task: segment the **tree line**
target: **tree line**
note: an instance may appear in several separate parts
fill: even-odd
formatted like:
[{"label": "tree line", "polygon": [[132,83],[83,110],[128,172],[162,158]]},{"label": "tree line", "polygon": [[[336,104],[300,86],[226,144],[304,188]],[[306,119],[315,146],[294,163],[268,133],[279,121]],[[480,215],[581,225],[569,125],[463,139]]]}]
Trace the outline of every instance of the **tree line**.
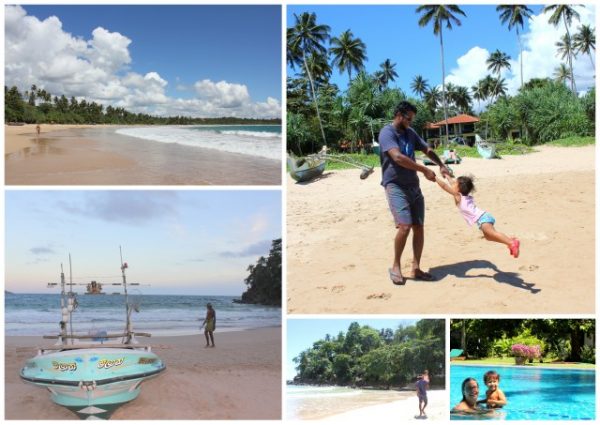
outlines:
[{"label": "tree line", "polygon": [[151,125],[200,125],[223,124],[281,124],[281,119],[258,119],[229,117],[211,118],[195,118],[187,116],[179,116],[161,117],[140,113],[134,113],[120,107],[107,106],[83,99],[79,100],[72,96],[69,100],[65,95],[55,96],[33,84],[30,89],[21,93],[16,86],[9,87],[5,85],[5,123],[42,123],[65,124],[105,124],[128,125],[140,124]]},{"label": "tree line", "polygon": [[282,300],[282,296],[281,247],[282,239],[277,239],[272,241],[270,251],[268,257],[261,256],[254,265],[249,265],[247,271],[250,273],[244,281],[247,286],[247,290],[242,294],[241,303],[269,305],[274,306],[281,306]]},{"label": "tree line", "polygon": [[[506,140],[514,129],[521,130],[522,141],[531,145],[547,142],[549,137],[555,138],[593,135],[595,131],[595,89],[590,90],[583,98],[577,97],[572,62],[577,55],[588,55],[593,65],[593,54],[595,50],[595,29],[587,25],[580,25],[576,34],[569,34],[569,26],[580,17],[574,5],[546,5],[542,11],[551,12],[548,22],[558,28],[564,27],[566,33],[556,45],[558,56],[567,61],[555,70],[554,79],[531,79],[525,83],[523,75],[523,59],[520,32],[534,11],[524,5],[501,5],[496,7],[501,22],[516,31],[520,47],[521,87],[516,97],[508,96],[506,82],[500,75],[504,69],[510,70],[510,56],[498,49],[490,54],[486,62],[489,74],[471,87],[458,86],[445,81],[443,32],[461,25],[460,17],[466,17],[465,12],[455,5],[424,5],[416,8],[419,26],[432,26],[434,35],[440,38],[442,78],[441,90],[418,74],[413,78],[410,88],[415,96],[411,99],[403,89],[388,86],[398,75],[390,58],[380,64],[380,69],[371,74],[366,73],[367,45],[349,29],[337,37],[330,36],[330,26],[318,22],[316,14],[307,12],[295,17],[294,25],[287,29],[287,62],[296,73],[287,79],[288,149],[298,154],[303,154],[318,151],[324,143],[333,146],[343,140],[353,142],[374,140],[380,128],[391,119],[394,107],[400,100],[410,100],[417,105],[419,112],[413,126],[422,135],[425,123],[445,120],[450,116],[466,113],[474,116],[474,102],[478,101],[479,111],[483,101],[486,111],[481,116],[480,126],[475,129],[486,137]],[[349,85],[345,93],[329,81],[334,69],[349,76]],[[557,123],[554,119],[558,114],[550,113],[551,118],[545,121],[544,116],[564,101],[569,104],[568,113]],[[554,131],[543,132],[548,122],[553,122]],[[539,94],[550,95],[552,101],[547,101]],[[506,107],[513,111],[510,115],[505,111]],[[450,134],[447,125],[443,134]],[[540,94],[540,86],[544,86],[544,92]]]},{"label": "tree line", "polygon": [[462,319],[451,321],[450,347],[463,349],[463,356],[470,358],[482,358],[507,355],[512,344],[521,343],[541,346],[543,355],[563,361],[584,362],[595,363],[595,347],[586,347],[584,343],[586,335],[593,339],[595,335],[595,319]]},{"label": "tree line", "polygon": [[428,369],[433,383],[444,385],[445,345],[445,321],[436,319],[419,320],[414,326],[400,326],[396,329],[385,329],[377,330],[370,326],[353,322],[345,333],[341,331],[337,336],[326,335],[307,348],[294,358],[297,374],[293,380],[295,384],[343,385],[379,387],[388,389],[394,386],[404,386],[414,381],[417,375]]}]

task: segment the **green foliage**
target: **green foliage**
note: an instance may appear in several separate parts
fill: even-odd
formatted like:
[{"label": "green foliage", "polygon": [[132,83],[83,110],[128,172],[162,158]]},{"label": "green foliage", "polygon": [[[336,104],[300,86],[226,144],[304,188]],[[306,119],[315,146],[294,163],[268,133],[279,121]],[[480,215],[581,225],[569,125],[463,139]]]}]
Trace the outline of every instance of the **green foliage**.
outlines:
[{"label": "green foliage", "polygon": [[591,136],[579,137],[581,136],[574,136],[556,140],[554,140],[548,144],[554,146],[569,147],[584,146],[592,144],[595,144],[595,137]]},{"label": "green foliage", "polygon": [[220,124],[224,125],[231,124],[280,124],[282,120],[266,120],[228,117],[216,118],[194,118],[181,116],[171,117],[157,117],[146,114],[132,113],[122,108],[115,108],[108,106],[105,112],[103,105],[84,100],[78,101],[72,97],[70,101],[63,95],[52,99],[51,95],[43,90],[38,91],[36,105],[36,97],[30,94],[26,99],[14,86],[9,89],[5,85],[5,122],[43,123],[62,124],[109,124],[130,125],[134,124],[157,125],[203,125]]},{"label": "green foliage", "polygon": [[306,349],[295,358],[297,374],[295,383],[323,383],[336,385],[377,386],[388,388],[393,385],[404,385],[412,381],[417,374],[427,368],[433,377],[437,377],[438,381],[443,382],[444,366],[444,341],[445,329],[444,320],[423,320],[412,326],[399,328],[394,331],[390,329],[377,330],[369,326],[362,326],[356,322],[351,323],[345,335],[342,331],[334,340],[328,335],[323,339],[316,341],[311,348]]},{"label": "green foliage", "polygon": [[249,276],[244,280],[248,288],[242,295],[242,302],[245,303],[281,306],[281,239],[277,239],[272,241],[271,249],[267,258],[261,256],[255,265],[250,265],[248,268]]},{"label": "green foliage", "polygon": [[582,349],[581,356],[581,361],[585,363],[590,363],[595,364],[595,348],[590,346],[586,346]]}]

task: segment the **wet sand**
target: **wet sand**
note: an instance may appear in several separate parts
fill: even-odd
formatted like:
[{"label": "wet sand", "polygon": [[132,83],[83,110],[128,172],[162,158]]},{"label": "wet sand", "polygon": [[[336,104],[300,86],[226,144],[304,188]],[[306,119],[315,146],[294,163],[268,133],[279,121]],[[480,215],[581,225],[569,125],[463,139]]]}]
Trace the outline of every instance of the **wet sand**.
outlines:
[{"label": "wet sand", "polygon": [[37,136],[33,125],[15,127],[5,126],[6,141],[5,148],[5,182],[9,185],[279,185],[281,181],[281,162],[245,155],[221,152],[217,150],[148,141],[115,133],[120,126],[42,126],[42,134]]},{"label": "wet sand", "polygon": [[[505,246],[483,240],[478,228],[466,226],[451,197],[437,186],[421,177],[421,185],[426,201],[425,246],[420,266],[438,277],[436,282],[408,280],[405,286],[393,286],[387,272],[392,263],[395,229],[381,184],[381,168],[366,180],[360,180],[358,170],[326,171],[320,179],[306,184],[296,184],[287,176],[287,304],[289,313],[440,313],[593,314],[595,309],[595,145],[575,148],[543,147],[531,154],[494,160],[465,158],[461,164],[451,166],[457,175],[472,174],[476,176],[476,203],[495,217],[497,230],[521,239],[521,256],[515,260]],[[402,270],[407,277],[410,273],[412,252],[410,239],[402,257]]]},{"label": "wet sand", "polygon": [[[140,395],[134,400],[118,408],[110,419],[256,419],[281,419],[281,327],[274,327],[237,332],[215,333],[216,348],[204,348],[204,335],[143,338],[140,342],[150,342],[153,350],[167,364],[167,371],[157,377],[142,383]],[[19,372],[25,361],[35,355],[37,346],[45,345],[41,337],[5,337],[5,420],[36,419],[77,420],[77,416],[65,408],[53,403],[47,390],[22,382],[19,377]]]}]

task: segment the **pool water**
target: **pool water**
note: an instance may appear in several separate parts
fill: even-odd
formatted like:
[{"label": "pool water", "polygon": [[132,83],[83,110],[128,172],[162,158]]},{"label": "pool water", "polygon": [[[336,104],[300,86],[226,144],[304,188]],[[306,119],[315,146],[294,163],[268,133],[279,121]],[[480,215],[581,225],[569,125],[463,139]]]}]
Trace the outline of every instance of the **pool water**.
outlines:
[{"label": "pool water", "polygon": [[[504,408],[496,410],[489,419],[528,420],[594,420],[596,416],[595,395],[595,370],[556,369],[522,366],[509,367],[483,366],[464,366],[450,365],[450,406],[453,407],[462,400],[461,383],[468,377],[475,378],[479,384],[479,399],[485,398],[486,387],[483,381],[483,374],[490,370],[495,370],[500,376],[500,383],[499,388],[505,393],[508,403]],[[451,419],[484,419],[484,417],[471,415],[467,416],[451,415]]]}]

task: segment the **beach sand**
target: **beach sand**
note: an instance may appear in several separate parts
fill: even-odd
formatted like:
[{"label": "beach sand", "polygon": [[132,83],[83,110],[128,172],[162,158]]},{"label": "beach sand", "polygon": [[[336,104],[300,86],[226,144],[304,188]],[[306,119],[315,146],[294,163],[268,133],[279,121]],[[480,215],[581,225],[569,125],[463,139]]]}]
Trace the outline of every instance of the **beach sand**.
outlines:
[{"label": "beach sand", "polygon": [[[518,259],[511,257],[506,246],[484,240],[476,227],[469,228],[459,214],[451,197],[435,184],[421,177],[421,185],[426,201],[425,247],[420,266],[437,276],[437,282],[407,281],[405,286],[393,286],[387,274],[393,258],[393,241],[396,231],[380,181],[381,168],[366,180],[359,180],[359,170],[326,171],[320,179],[306,184],[295,184],[288,175],[287,196],[287,305],[288,313],[442,313],[593,314],[595,295],[595,146],[573,148],[541,147],[535,153],[492,160],[465,158],[461,164],[451,166],[456,175],[473,174],[476,178],[475,202],[495,217],[497,230],[521,239],[521,253]],[[402,259],[403,274],[409,276],[413,250],[409,240]]]},{"label": "beach sand", "polygon": [[102,126],[53,125],[43,124],[40,137],[36,135],[35,125],[5,126],[5,183],[11,185],[212,185],[279,185],[281,181],[281,162],[244,155],[223,152],[212,149],[203,149],[171,143],[167,144],[116,134],[115,130],[124,126]]},{"label": "beach sand", "polygon": [[353,410],[326,418],[327,420],[344,422],[351,421],[351,423],[365,423],[374,421],[379,422],[392,422],[403,423],[409,421],[418,421],[427,420],[432,421],[448,420],[449,416],[449,412],[448,395],[446,391],[441,390],[427,391],[428,399],[428,404],[425,410],[427,418],[418,418],[419,409],[418,398],[415,396],[389,403],[375,405]]},{"label": "beach sand", "polygon": [[[157,378],[144,382],[138,398],[116,410],[110,419],[281,419],[281,327],[236,332],[215,333],[216,348],[204,348],[204,335],[143,338],[139,342],[151,342],[153,349],[167,365],[167,370]],[[47,390],[23,383],[19,377],[19,370],[27,359],[35,355],[36,347],[44,344],[42,337],[5,337],[5,419],[78,419],[75,415],[65,408],[53,403]]]}]

